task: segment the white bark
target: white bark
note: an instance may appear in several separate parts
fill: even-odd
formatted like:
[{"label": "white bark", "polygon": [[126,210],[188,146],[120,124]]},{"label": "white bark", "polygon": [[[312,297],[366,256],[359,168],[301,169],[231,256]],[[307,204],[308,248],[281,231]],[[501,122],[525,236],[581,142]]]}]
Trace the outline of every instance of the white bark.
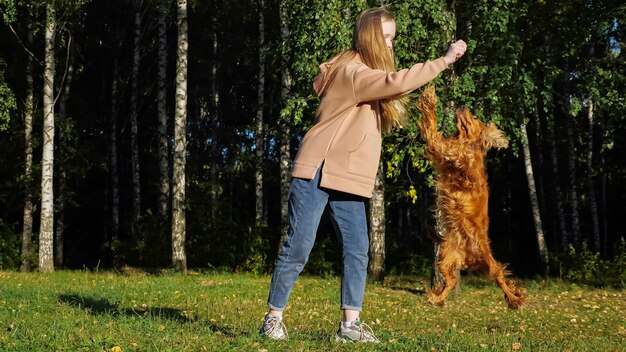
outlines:
[{"label": "white bark", "polygon": [[522,147],[524,162],[528,185],[528,188],[536,235],[539,252],[546,275],[549,271],[548,264],[549,264],[548,257],[548,252],[543,231],[541,216],[534,179],[534,175],[530,150],[528,142],[527,129],[526,124],[522,123],[520,126],[520,131],[522,135]]},{"label": "white bark", "polygon": [[589,97],[588,104],[588,115],[587,113],[589,128],[587,144],[588,149],[587,162],[587,178],[588,194],[591,211],[592,223],[592,231],[594,247],[594,250],[600,252],[601,250],[601,245],[598,210],[593,179],[594,174],[593,169],[593,147],[594,143],[593,130],[593,111],[594,107],[593,100]]},{"label": "white bark", "polygon": [[[545,165],[543,157],[543,148],[541,128],[541,120],[539,114],[539,110],[536,102],[533,111],[535,137],[535,141],[536,145],[534,149],[538,151],[535,155],[534,159],[537,170],[543,170]],[[539,206],[540,212],[545,214],[546,207],[545,206],[545,197],[543,175],[541,171],[535,175],[536,177],[537,196],[539,201]]]},{"label": "white bark", "polygon": [[185,234],[186,230],[185,211],[185,185],[186,141],[187,89],[188,36],[187,19],[187,0],[178,0],[178,28],[176,82],[174,141],[173,190],[172,215],[172,260],[174,268],[178,271],[186,273],[187,269],[185,246]]},{"label": "white bark", "polygon": [[56,20],[55,12],[51,4],[46,5],[45,50],[44,84],[43,91],[43,114],[44,118],[43,125],[43,142],[42,165],[41,192],[41,213],[39,243],[39,272],[54,272],[53,251],[54,198],[53,189],[54,147],[54,106],[55,42]]},{"label": "white bark", "polygon": [[[24,167],[25,189],[25,195],[23,215],[23,225],[20,272],[29,272],[31,269],[31,250],[33,226],[33,191],[32,184],[33,178],[32,174],[33,154],[32,121],[33,123],[34,101],[33,60],[33,58],[28,54],[26,72],[26,94],[24,110],[24,154],[25,158]],[[32,48],[33,42],[32,23],[28,19],[27,28],[27,39],[28,47]]]},{"label": "white bark", "polygon": [[385,214],[384,193],[385,189],[384,184],[384,172],[381,161],[379,165],[379,169],[375,180],[375,184],[372,198],[369,201],[369,223],[370,241],[368,275],[373,281],[383,281],[385,274]]}]

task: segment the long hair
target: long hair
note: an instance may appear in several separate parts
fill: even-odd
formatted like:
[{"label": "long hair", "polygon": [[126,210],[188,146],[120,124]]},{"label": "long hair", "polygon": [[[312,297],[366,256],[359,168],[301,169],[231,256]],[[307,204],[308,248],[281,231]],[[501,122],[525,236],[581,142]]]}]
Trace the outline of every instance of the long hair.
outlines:
[{"label": "long hair", "polygon": [[[340,53],[336,58],[329,73],[329,78],[321,89],[321,96],[323,96],[327,88],[331,85],[335,78],[339,68],[359,54],[364,64],[373,69],[378,69],[388,72],[392,72],[396,71],[393,54],[386,44],[382,30],[382,23],[388,21],[395,21],[395,16],[385,8],[381,7],[364,10],[359,16],[355,24],[352,49]],[[381,119],[382,129],[387,132],[396,126],[403,126],[406,122],[405,118],[407,109],[408,97],[397,96],[392,98],[380,100]]]}]

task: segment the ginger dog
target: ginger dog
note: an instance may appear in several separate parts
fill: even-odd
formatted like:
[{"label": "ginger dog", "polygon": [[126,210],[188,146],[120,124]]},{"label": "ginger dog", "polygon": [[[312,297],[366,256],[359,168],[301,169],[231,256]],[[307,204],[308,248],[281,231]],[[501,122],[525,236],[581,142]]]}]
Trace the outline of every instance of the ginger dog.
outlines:
[{"label": "ginger dog", "polygon": [[501,264],[495,260],[491,252],[488,235],[488,186],[483,157],[490,148],[508,148],[508,142],[503,133],[492,123],[484,124],[465,107],[458,108],[455,113],[456,133],[447,139],[437,129],[437,120],[435,109],[437,98],[433,84],[425,88],[416,105],[424,118],[416,123],[427,146],[426,156],[430,160],[436,176],[436,201],[434,214],[439,232],[440,249],[436,264],[445,282],[427,293],[428,301],[433,304],[442,306],[450,292],[458,282],[455,270],[470,269],[489,273],[502,290],[509,308],[516,309],[525,304],[525,289],[516,287],[513,280],[505,281],[505,277],[511,273]]}]

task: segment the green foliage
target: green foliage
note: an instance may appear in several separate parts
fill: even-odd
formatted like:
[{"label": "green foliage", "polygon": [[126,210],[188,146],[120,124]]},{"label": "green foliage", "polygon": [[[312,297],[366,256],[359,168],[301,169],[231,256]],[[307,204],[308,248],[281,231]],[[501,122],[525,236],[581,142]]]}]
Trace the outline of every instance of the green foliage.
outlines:
[{"label": "green foliage", "polygon": [[260,274],[268,272],[268,267],[272,264],[267,261],[267,254],[270,248],[268,239],[270,230],[267,226],[257,226],[249,228],[248,235],[243,244],[241,250],[241,254],[242,263],[237,265],[236,269],[242,271],[256,274]]},{"label": "green foliage", "polygon": [[[357,14],[366,7],[380,6],[380,1],[305,0],[265,1],[267,70],[265,122],[269,125],[264,168],[270,227],[256,227],[253,223],[251,175],[254,171],[253,137],[250,128],[256,105],[257,42],[257,2],[244,0],[202,2],[190,1],[190,44],[190,53],[188,169],[187,249],[190,266],[267,273],[275,259],[278,241],[277,142],[274,132],[277,116],[291,118],[294,153],[300,136],[312,123],[319,102],[310,85],[320,63],[351,46],[352,28]],[[620,3],[608,0],[563,2],[504,0],[486,1],[401,0],[384,2],[397,16],[398,31],[394,49],[399,69],[441,56],[454,38],[468,42],[467,55],[434,80],[440,100],[437,111],[444,134],[454,132],[453,108],[465,104],[482,120],[494,121],[510,138],[514,157],[520,141],[519,124],[528,121],[529,133],[556,141],[559,163],[563,164],[563,120],[557,120],[557,111],[572,115],[567,121],[580,125],[589,97],[596,106],[597,135],[594,160],[603,160],[603,170],[594,164],[593,175],[605,174],[609,190],[606,209],[615,209],[625,176],[622,165],[626,78],[623,52],[624,12]],[[118,113],[119,178],[122,214],[128,213],[130,188],[127,114],[131,41],[127,34],[133,1],[119,2],[72,0],[0,0],[4,21],[11,22],[18,36],[3,27],[1,44],[4,59],[10,65],[0,79],[0,129],[9,128],[2,138],[5,165],[0,182],[3,220],[11,225],[21,222],[23,153],[23,126],[15,116],[16,100],[11,89],[23,100],[25,51],[17,41],[25,39],[26,19],[32,20],[35,42],[29,51],[41,54],[44,5],[55,4],[59,21],[57,68],[63,70],[72,29],[71,50],[76,52],[75,75],[67,104],[69,117],[56,125],[67,137],[54,164],[62,165],[69,179],[66,201],[72,212],[68,219],[68,237],[89,234],[84,241],[66,241],[72,253],[82,252],[79,243],[93,245],[110,226],[98,226],[110,210],[111,183],[106,157],[111,109]],[[385,136],[383,147],[386,205],[389,212],[387,267],[398,272],[419,272],[427,267],[429,256],[403,243],[403,235],[395,234],[396,219],[410,217],[411,238],[420,237],[418,224],[428,222],[432,177],[415,124],[420,113],[412,106],[406,127]],[[144,1],[142,11],[148,25],[143,37],[139,91],[142,98],[139,110],[143,208],[154,207],[157,187],[155,88],[153,79],[155,54],[153,23],[155,2]],[[506,152],[489,158],[489,166],[506,170],[504,177],[491,178],[496,222],[517,223],[515,206],[526,212],[524,186],[516,176],[523,164]],[[169,266],[169,229],[154,214],[143,214],[139,249],[145,266]],[[614,277],[623,277],[623,259],[607,259],[578,250],[562,260],[563,274],[574,280],[594,280],[594,275],[618,268]],[[324,228],[306,269],[308,273],[337,273],[338,248]],[[288,100],[280,101],[279,70],[287,64],[292,81]],[[284,43],[279,35],[278,6],[284,6],[290,35]],[[114,64],[119,70],[117,106],[112,107],[110,90]],[[38,164],[41,130],[35,123],[35,178],[40,172]],[[536,174],[547,186],[552,181],[545,154],[545,164]],[[124,232],[110,249],[121,254],[128,246]],[[35,65],[35,92],[40,91],[42,67]],[[575,144],[579,168],[588,150]],[[565,83],[571,85],[566,100],[556,88]],[[219,95],[219,106],[213,107],[213,82]],[[531,117],[536,108],[542,126],[534,126]],[[589,200],[579,177],[580,200]],[[169,21],[168,36],[174,39],[175,21]],[[214,170],[219,174],[214,181],[202,178]],[[511,233],[511,238],[525,232],[524,224]],[[122,215],[121,229],[128,230],[128,217]],[[581,224],[589,229],[588,215],[581,215]],[[215,37],[218,45],[215,57],[210,47]],[[587,136],[575,129],[578,143]],[[213,64],[217,66],[217,78],[211,75]],[[545,193],[549,210],[552,194]],[[511,239],[515,245],[525,239]]]},{"label": "green foliage", "polygon": [[200,226],[188,228],[186,246],[188,258],[188,266],[193,267],[206,267],[229,271],[244,271],[258,273],[266,273],[274,263],[268,258],[273,258],[271,254],[275,247],[270,247],[269,239],[273,237],[268,227],[244,223],[239,223],[219,218],[210,222],[200,223],[193,222],[193,226]]},{"label": "green foliage", "polygon": [[601,271],[604,267],[599,253],[590,251],[586,243],[583,243],[581,249],[577,252],[574,246],[570,245],[567,253],[565,257],[568,269],[566,271],[564,277],[569,280],[576,281],[589,282],[599,277]]},{"label": "green foliage", "polygon": [[299,96],[289,97],[285,103],[284,107],[280,113],[280,117],[284,119],[284,118],[289,117],[294,124],[301,124],[303,121],[304,114],[310,104],[310,103],[305,97]]},{"label": "green foliage", "polygon": [[608,286],[620,288],[626,288],[626,241],[622,237],[615,249],[615,253],[611,258],[603,259],[598,252],[592,252],[585,241],[578,251],[574,246],[570,245],[567,252],[553,257],[551,266],[557,270],[560,277],[575,283],[599,286]]},{"label": "green foliage", "polygon": [[611,263],[611,270],[615,276],[616,281],[622,286],[620,287],[626,287],[626,239],[623,237],[621,237],[616,247],[615,245],[616,250]]},{"label": "green foliage", "polygon": [[10,88],[5,81],[4,74],[6,69],[6,65],[2,59],[0,59],[0,132],[5,130],[8,128],[11,117],[11,113],[17,108],[17,102],[13,92]]},{"label": "green foliage", "polygon": [[16,20],[17,14],[16,5],[14,0],[0,0],[0,11],[2,14],[4,22],[8,24],[12,23]]},{"label": "green foliage", "polygon": [[141,266],[147,268],[161,268],[171,266],[171,227],[164,223],[162,218],[150,211],[142,217],[139,232],[139,236],[140,240],[138,245],[138,249],[141,253]]},{"label": "green foliage", "polygon": [[21,261],[20,257],[21,239],[21,234],[13,230],[11,226],[10,226],[0,219],[0,270],[16,270],[19,266]]},{"label": "green foliage", "polygon": [[287,61],[292,81],[290,96],[287,102],[283,102],[281,117],[290,116],[294,125],[301,125],[306,128],[312,124],[317,104],[317,97],[311,88],[311,82],[318,72],[319,64],[329,59],[336,54],[351,47],[352,33],[354,22],[359,12],[367,7],[366,1],[359,1],[347,2],[337,0],[327,1],[310,1],[282,1],[281,5],[287,15],[286,21],[289,26],[290,34],[288,40],[277,47],[276,54],[283,60]]}]

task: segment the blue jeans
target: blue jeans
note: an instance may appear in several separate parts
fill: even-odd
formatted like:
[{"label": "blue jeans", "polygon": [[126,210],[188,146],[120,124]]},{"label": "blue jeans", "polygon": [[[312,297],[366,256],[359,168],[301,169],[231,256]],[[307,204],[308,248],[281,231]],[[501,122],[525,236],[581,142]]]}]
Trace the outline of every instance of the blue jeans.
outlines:
[{"label": "blue jeans", "polygon": [[343,250],[343,270],[341,284],[341,309],[345,309],[361,311],[367,271],[369,242],[364,202],[364,198],[356,195],[326,189],[319,187],[321,166],[313,180],[294,178],[291,184],[288,206],[289,212],[289,224],[286,240],[282,246],[271,281],[268,302],[269,309],[283,311],[285,308],[294,283],[306,264],[313,247],[321,217],[327,204],[329,204],[332,222]]}]

